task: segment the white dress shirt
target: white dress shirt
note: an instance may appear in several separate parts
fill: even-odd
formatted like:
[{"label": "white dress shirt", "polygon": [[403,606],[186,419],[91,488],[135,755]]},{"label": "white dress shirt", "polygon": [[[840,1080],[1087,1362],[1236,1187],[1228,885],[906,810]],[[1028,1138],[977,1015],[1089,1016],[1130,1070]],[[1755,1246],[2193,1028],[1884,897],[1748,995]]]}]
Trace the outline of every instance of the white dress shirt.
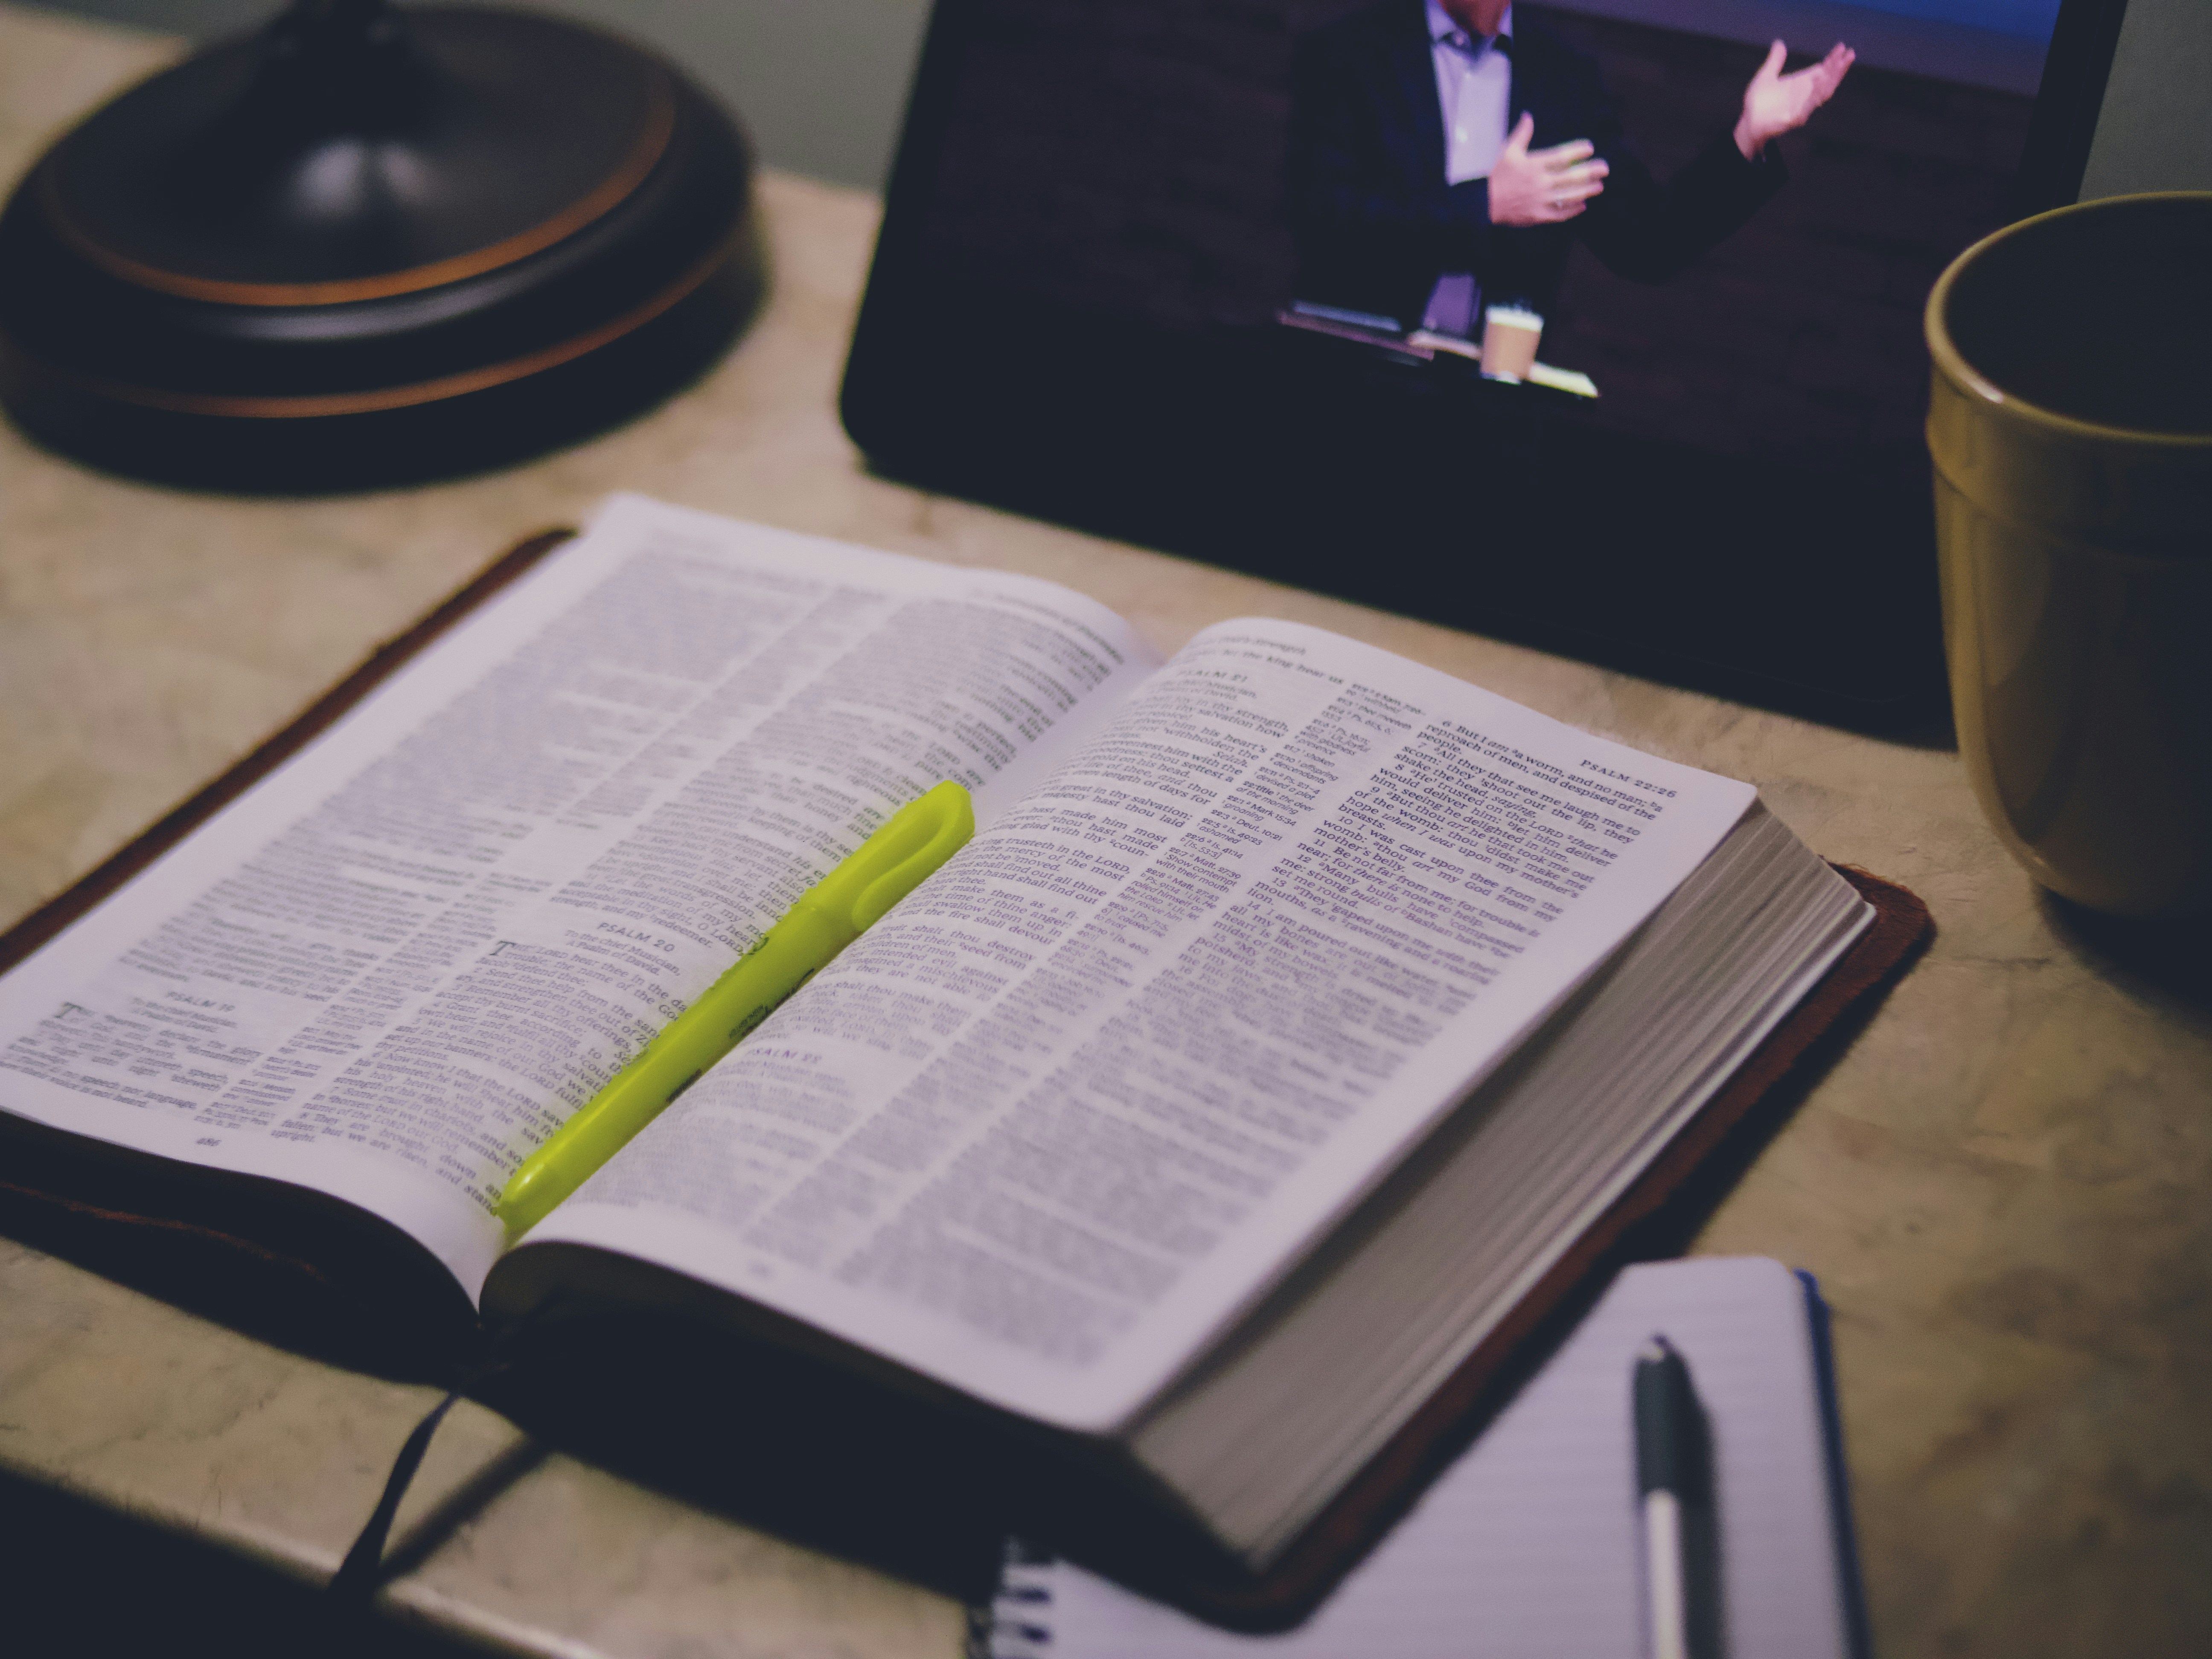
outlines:
[{"label": "white dress shirt", "polygon": [[[1445,139],[1447,184],[1455,185],[1489,175],[1506,140],[1510,111],[1511,65],[1507,54],[1493,50],[1492,39],[1469,36],[1436,0],[1426,0],[1425,8]],[[1423,327],[1462,337],[1474,336],[1479,290],[1473,273],[1448,271],[1440,276],[1427,305]],[[1499,25],[1498,34],[1508,37],[1513,33],[1510,6]]]}]

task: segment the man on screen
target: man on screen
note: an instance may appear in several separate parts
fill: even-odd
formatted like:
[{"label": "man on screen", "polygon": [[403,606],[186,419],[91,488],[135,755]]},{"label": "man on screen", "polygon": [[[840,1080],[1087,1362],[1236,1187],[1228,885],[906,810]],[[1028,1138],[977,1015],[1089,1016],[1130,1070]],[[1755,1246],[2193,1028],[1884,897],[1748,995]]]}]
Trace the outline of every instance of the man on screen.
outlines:
[{"label": "man on screen", "polygon": [[1740,227],[1787,177],[1771,140],[1802,125],[1836,90],[1855,55],[1840,44],[1808,69],[1783,75],[1785,48],[1778,40],[1746,90],[1737,119],[1670,180],[1657,181],[1632,154],[1593,63],[1530,17],[1516,28],[1509,0],[1383,0],[1306,36],[1297,53],[1290,155],[1290,198],[1300,259],[1297,299],[1395,319],[1400,327],[1480,337],[1479,304],[1513,301],[1548,312],[1573,240],[1580,240],[1615,273],[1642,281],[1664,281]]}]

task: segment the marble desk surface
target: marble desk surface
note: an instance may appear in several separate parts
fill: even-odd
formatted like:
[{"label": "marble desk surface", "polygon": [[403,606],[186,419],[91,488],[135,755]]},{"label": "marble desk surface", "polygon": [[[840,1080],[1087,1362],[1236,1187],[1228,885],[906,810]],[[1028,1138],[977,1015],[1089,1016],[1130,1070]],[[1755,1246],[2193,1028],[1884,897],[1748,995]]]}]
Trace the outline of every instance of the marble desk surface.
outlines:
[{"label": "marble desk surface", "polygon": [[[871,477],[836,421],[834,391],[878,216],[872,196],[770,173],[762,185],[775,267],[773,301],[732,356],[702,383],[629,428],[508,472],[405,492],[307,501],[252,501],[159,490],[84,472],[0,428],[0,923],[64,888],[521,535],[576,518],[614,488],[941,560],[1024,570],[1092,593],[1170,649],[1211,621],[1254,611],[1296,617],[1375,642],[1594,730],[1758,784],[1767,803],[1819,852],[1905,882],[1933,908],[1937,940],[1714,1213],[1696,1249],[1769,1255],[1816,1272],[1834,1307],[1843,1414],[1875,1648],[1896,1656],[2212,1652],[2212,1027],[2203,986],[2136,970],[2039,896],[1984,828],[1952,752],[1846,734],[1036,523]],[[0,1466],[314,1579],[331,1571],[428,1395],[282,1352],[0,1239]],[[961,1610],[915,1587],[780,1542],[558,1455],[542,1460],[386,1593],[392,1612],[523,1650],[575,1655],[830,1654],[950,1659],[961,1644]],[[11,181],[64,123],[173,52],[169,42],[0,5],[0,178]],[[465,1406],[441,1437],[395,1536],[520,1438],[500,1418]]]}]

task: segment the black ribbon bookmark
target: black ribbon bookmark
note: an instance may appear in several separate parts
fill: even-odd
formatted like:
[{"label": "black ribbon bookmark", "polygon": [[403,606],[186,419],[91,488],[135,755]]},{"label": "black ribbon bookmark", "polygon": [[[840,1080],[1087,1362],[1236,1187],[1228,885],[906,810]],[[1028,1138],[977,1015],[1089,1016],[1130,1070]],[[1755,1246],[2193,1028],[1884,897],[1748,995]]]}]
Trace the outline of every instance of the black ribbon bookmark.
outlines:
[{"label": "black ribbon bookmark", "polygon": [[453,1406],[475,1388],[508,1368],[508,1358],[501,1342],[483,1360],[466,1370],[450,1392],[419,1422],[401,1448],[376,1507],[325,1591],[335,1606],[349,1610],[364,1610],[381,1583],[384,1558],[392,1522],[438,1426]]},{"label": "black ribbon bookmark", "polygon": [[377,1504],[323,1594],[332,1612],[342,1614],[362,1613],[386,1577],[386,1554],[392,1523],[438,1427],[459,1401],[514,1365],[520,1340],[561,1299],[556,1296],[540,1304],[522,1319],[493,1334],[480,1358],[464,1370],[448,1393],[416,1425],[398,1455]]}]

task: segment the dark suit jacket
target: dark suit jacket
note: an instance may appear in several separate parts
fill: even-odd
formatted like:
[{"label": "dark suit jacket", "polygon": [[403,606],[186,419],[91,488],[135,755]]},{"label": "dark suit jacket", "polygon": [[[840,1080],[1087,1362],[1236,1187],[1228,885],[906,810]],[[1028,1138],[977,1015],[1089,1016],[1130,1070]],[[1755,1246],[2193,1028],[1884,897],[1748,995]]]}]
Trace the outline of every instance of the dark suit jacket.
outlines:
[{"label": "dark suit jacket", "polygon": [[1673,179],[1660,183],[1634,155],[1594,64],[1533,17],[1514,17],[1510,127],[1525,111],[1535,118],[1532,149],[1586,137],[1611,166],[1603,191],[1581,216],[1560,224],[1519,228],[1490,224],[1486,179],[1446,185],[1444,133],[1423,0],[1385,0],[1305,36],[1297,52],[1288,184],[1300,268],[1297,297],[1395,317],[1409,328],[1418,325],[1437,276],[1447,270],[1474,271],[1489,302],[1517,298],[1548,313],[1572,244],[1580,240],[1611,270],[1638,280],[1664,281],[1741,226],[1787,177],[1772,145],[1755,161],[1746,161],[1726,130]]}]

